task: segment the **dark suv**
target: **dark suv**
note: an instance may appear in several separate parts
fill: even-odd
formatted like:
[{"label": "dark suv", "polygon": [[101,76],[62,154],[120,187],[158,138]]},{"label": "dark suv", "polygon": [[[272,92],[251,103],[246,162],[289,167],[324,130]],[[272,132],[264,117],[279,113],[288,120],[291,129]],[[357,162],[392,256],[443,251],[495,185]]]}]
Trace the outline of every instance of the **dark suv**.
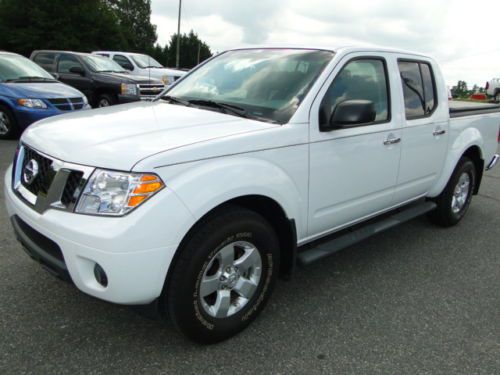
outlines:
[{"label": "dark suv", "polygon": [[63,51],[39,50],[32,53],[30,59],[52,74],[59,80],[78,89],[85,94],[93,107],[104,107],[117,104],[143,100],[150,100],[157,96],[165,87],[162,81],[140,76],[134,76],[123,70],[123,68],[111,59],[86,53]]}]

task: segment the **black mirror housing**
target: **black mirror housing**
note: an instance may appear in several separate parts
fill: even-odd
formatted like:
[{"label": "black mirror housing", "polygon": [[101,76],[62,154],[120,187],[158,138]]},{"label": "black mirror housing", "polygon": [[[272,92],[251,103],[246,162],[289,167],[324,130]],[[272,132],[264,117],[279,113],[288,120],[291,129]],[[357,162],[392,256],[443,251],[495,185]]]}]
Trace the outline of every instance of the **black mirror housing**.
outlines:
[{"label": "black mirror housing", "polygon": [[376,118],[376,110],[373,102],[368,100],[347,100],[337,105],[329,120],[329,124],[322,126],[322,131],[328,131],[337,128],[346,128],[353,127],[369,123],[374,122]]},{"label": "black mirror housing", "polygon": [[74,66],[69,69],[69,72],[73,74],[77,74],[83,76],[85,75],[85,72],[83,68],[76,66]]}]

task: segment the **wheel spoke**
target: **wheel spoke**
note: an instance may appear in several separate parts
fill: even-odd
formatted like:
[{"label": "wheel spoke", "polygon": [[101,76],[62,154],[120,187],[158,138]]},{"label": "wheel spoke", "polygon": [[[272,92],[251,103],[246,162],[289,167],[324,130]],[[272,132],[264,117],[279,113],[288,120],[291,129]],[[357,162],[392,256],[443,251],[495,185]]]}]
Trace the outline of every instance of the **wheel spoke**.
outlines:
[{"label": "wheel spoke", "polygon": [[252,279],[240,278],[235,286],[233,290],[241,296],[247,299],[250,299],[258,285],[251,280]]},{"label": "wheel spoke", "polygon": [[228,315],[231,299],[229,290],[221,290],[217,292],[217,298],[215,303],[213,307],[215,313],[215,317],[220,318],[226,317]]},{"label": "wheel spoke", "polygon": [[248,272],[249,269],[259,267],[261,266],[261,259],[257,249],[253,248],[246,248],[244,254],[233,263],[239,269],[242,274]]},{"label": "wheel spoke", "polygon": [[219,277],[220,279],[219,272],[214,275],[210,276],[204,276],[201,282],[200,287],[200,295],[201,297],[205,297],[215,292],[218,288],[220,284],[220,282]]},{"label": "wheel spoke", "polygon": [[224,247],[219,251],[218,256],[221,264],[223,268],[225,267],[232,266],[234,263],[234,243],[233,243]]}]

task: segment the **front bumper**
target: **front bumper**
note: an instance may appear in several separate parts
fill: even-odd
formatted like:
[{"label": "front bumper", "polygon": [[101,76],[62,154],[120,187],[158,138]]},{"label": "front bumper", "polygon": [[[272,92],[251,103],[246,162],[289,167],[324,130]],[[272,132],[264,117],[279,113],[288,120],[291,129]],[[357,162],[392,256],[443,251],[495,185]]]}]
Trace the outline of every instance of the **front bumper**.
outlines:
[{"label": "front bumper", "polygon": [[[15,106],[14,113],[18,124],[21,130],[25,129],[34,122],[50,117],[67,113],[71,113],[75,111],[62,111],[58,109],[54,108],[40,109],[28,108],[20,106]],[[79,111],[83,110],[90,109],[90,106],[88,106],[78,110]]]},{"label": "front bumper", "polygon": [[[123,217],[101,217],[71,213],[51,208],[40,215],[14,193],[11,187],[11,166],[6,172],[4,190],[8,214],[12,221],[18,238],[30,256],[41,262],[50,271],[63,278],[71,279],[78,289],[92,296],[111,302],[123,304],[145,304],[151,302],[160,296],[168,270],[185,228],[190,226],[194,218],[171,191],[165,189],[138,209]],[[108,280],[107,287],[102,286],[95,277],[94,270],[96,263],[105,271]],[[59,248],[61,256],[57,256],[54,246]],[[48,247],[46,240],[53,244]]]}]

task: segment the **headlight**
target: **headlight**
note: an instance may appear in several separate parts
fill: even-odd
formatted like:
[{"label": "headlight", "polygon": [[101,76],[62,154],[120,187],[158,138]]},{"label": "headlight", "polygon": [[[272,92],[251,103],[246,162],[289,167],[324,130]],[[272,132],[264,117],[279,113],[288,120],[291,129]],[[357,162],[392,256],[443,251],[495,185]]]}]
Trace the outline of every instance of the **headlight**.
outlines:
[{"label": "headlight", "polygon": [[30,108],[41,109],[45,109],[48,107],[47,106],[42,100],[38,99],[18,99],[18,104],[25,107]]},{"label": "headlight", "polygon": [[166,75],[165,75],[163,76],[162,77],[162,81],[165,85],[169,85],[169,84],[173,83],[173,79],[170,79],[172,78]]},{"label": "headlight", "polygon": [[137,96],[138,94],[137,85],[133,84],[128,84],[122,83],[121,86],[121,93],[122,95],[126,95]]},{"label": "headlight", "polygon": [[126,214],[144,202],[164,187],[164,184],[159,177],[153,174],[130,173],[111,171],[96,169],[87,183],[77,205],[75,212],[87,214],[121,216]]}]

